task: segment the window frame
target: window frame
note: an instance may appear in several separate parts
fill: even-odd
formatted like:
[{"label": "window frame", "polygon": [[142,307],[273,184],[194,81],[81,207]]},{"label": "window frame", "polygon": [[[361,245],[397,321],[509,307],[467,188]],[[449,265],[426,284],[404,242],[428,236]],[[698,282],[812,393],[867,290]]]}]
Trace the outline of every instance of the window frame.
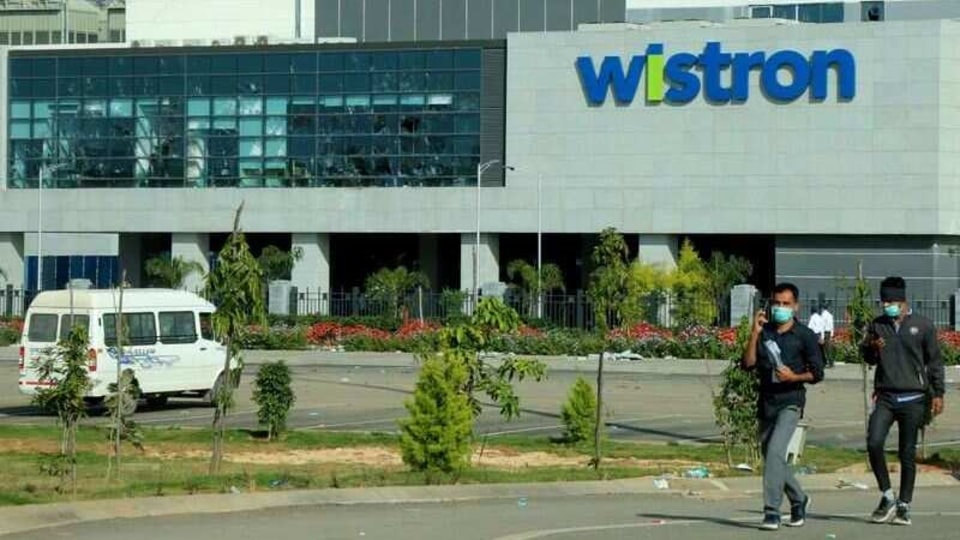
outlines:
[{"label": "window frame", "polygon": [[[195,311],[162,311],[157,313],[158,329],[158,341],[162,344],[192,344],[197,342],[199,338],[197,330],[197,317]],[[177,334],[164,337],[164,324],[163,322],[164,316],[171,316],[175,317],[184,315],[189,315],[192,323],[192,334],[188,335],[184,334]],[[177,327],[176,319],[174,319],[174,328]]]}]

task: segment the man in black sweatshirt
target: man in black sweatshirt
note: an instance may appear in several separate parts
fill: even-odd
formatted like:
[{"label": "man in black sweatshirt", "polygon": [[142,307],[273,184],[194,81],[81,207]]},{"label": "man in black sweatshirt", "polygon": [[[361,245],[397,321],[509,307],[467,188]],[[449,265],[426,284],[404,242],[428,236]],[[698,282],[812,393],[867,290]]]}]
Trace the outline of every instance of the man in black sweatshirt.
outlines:
[{"label": "man in black sweatshirt", "polygon": [[[909,506],[912,500],[916,473],[915,456],[918,431],[921,427],[928,408],[934,417],[943,411],[944,369],[935,326],[927,319],[911,312],[906,301],[906,284],[901,277],[888,277],[881,284],[881,299],[885,313],[869,324],[861,350],[866,363],[876,367],[874,386],[875,407],[869,421],[867,443],[871,466],[883,497],[870,519],[877,523],[891,522],[898,525],[911,525]],[[898,450],[901,469],[900,493],[898,499],[894,498],[884,453],[885,441],[893,421],[898,423]]]}]

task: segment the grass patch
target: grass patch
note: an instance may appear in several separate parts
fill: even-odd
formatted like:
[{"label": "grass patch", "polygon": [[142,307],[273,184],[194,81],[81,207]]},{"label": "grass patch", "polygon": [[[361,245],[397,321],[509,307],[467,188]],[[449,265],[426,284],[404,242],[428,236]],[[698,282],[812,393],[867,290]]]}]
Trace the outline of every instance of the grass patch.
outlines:
[{"label": "grass patch", "polygon": [[[125,447],[123,462],[123,481],[106,481],[108,444],[104,428],[83,427],[79,430],[78,481],[77,500],[134,497],[308,489],[413,485],[424,485],[427,479],[387,460],[378,465],[343,462],[297,461],[279,459],[322,449],[342,448],[395,450],[399,445],[396,434],[317,431],[291,431],[279,441],[268,443],[257,433],[244,430],[227,431],[227,457],[244,453],[267,457],[252,463],[225,462],[221,476],[207,475],[211,433],[209,429],[145,428],[146,454]],[[547,482],[629,478],[669,473],[682,474],[689,463],[706,464],[714,476],[742,475],[738,471],[726,469],[723,448],[716,444],[658,444],[606,441],[604,447],[605,464],[598,473],[585,465],[592,453],[591,444],[564,445],[545,438],[508,436],[477,440],[477,448],[484,443],[484,451],[499,454],[501,468],[494,468],[485,453],[480,466],[468,469],[455,478],[441,478],[432,480],[465,484],[520,482]],[[0,505],[16,505],[71,500],[70,496],[57,493],[58,479],[41,473],[41,465],[57,450],[59,431],[55,426],[32,426],[0,425]],[[865,462],[862,451],[807,446],[803,462],[824,473]],[[511,467],[512,454],[523,454],[540,452],[571,459],[569,466],[546,461],[542,466]],[[940,449],[928,462],[950,469],[960,469],[960,449]]]}]

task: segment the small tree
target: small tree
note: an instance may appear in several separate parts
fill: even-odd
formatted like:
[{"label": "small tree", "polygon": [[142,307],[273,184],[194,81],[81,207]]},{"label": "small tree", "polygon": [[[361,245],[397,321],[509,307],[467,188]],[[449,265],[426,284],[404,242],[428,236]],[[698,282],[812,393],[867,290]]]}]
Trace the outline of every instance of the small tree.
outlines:
[{"label": "small tree", "polygon": [[108,385],[109,394],[105,403],[113,420],[109,426],[108,433],[108,438],[114,446],[114,459],[116,463],[116,477],[119,478],[121,473],[120,464],[120,442],[127,441],[138,450],[143,450],[143,433],[139,425],[133,419],[133,412],[136,408],[139,392],[133,371],[129,369],[123,369],[117,382],[113,382]]},{"label": "small tree", "polygon": [[186,279],[196,273],[202,274],[204,270],[203,266],[197,261],[188,261],[179,256],[171,258],[169,254],[151,258],[146,261],[144,269],[149,285],[153,287],[176,289],[182,288]]},{"label": "small tree", "polygon": [[366,292],[372,300],[379,301],[386,303],[389,313],[397,319],[401,318],[400,308],[406,295],[418,287],[429,288],[430,282],[426,275],[418,271],[409,271],[403,265],[393,269],[382,268],[367,278],[365,286]]},{"label": "small tree", "polygon": [[292,380],[290,368],[282,361],[274,363],[263,364],[258,371],[254,384],[253,399],[258,406],[258,420],[261,425],[267,427],[268,440],[271,440],[284,432],[286,428],[286,421],[290,410],[295,403],[296,397],[291,386]]},{"label": "small tree", "polygon": [[223,442],[227,415],[233,404],[233,394],[242,371],[242,359],[240,355],[241,339],[247,324],[264,324],[266,320],[262,290],[263,278],[260,266],[251,253],[240,227],[240,219],[243,208],[242,203],[235,214],[232,232],[219,254],[215,269],[208,274],[205,289],[206,296],[218,307],[212,317],[212,324],[215,335],[222,339],[225,347],[224,367],[213,390],[216,407],[213,422],[213,448],[210,469],[212,474],[219,473],[223,455]]},{"label": "small tree", "polygon": [[737,346],[728,360],[728,364],[721,375],[721,387],[713,396],[715,422],[720,430],[729,468],[733,466],[733,451],[738,448],[743,449],[747,463],[758,463],[760,458],[758,412],[759,380],[755,372],[744,370],[741,366],[741,356],[749,341],[751,326],[750,320],[744,316],[737,329]]},{"label": "small tree", "polygon": [[440,296],[440,303],[442,307],[444,322],[448,324],[462,323],[466,317],[464,314],[464,306],[467,296],[465,292],[453,289],[443,289]]},{"label": "small tree", "polygon": [[267,283],[278,280],[290,279],[295,265],[303,256],[303,250],[299,247],[295,247],[290,251],[285,251],[274,245],[269,245],[264,248],[257,260],[261,268],[264,278]]},{"label": "small tree", "polygon": [[595,431],[597,402],[593,389],[589,383],[582,377],[578,376],[574,384],[569,391],[567,400],[563,405],[561,412],[562,421],[565,427],[563,438],[570,443],[577,443],[587,440]]},{"label": "small tree", "polygon": [[712,253],[706,264],[707,276],[707,289],[716,306],[727,304],[731,289],[736,285],[744,282],[753,274],[753,266],[751,262],[744,258],[732,255],[727,255],[718,251]]},{"label": "small tree", "polygon": [[537,307],[539,299],[544,295],[555,290],[565,290],[565,286],[562,272],[556,264],[551,263],[543,264],[540,269],[539,276],[536,266],[532,265],[521,259],[517,259],[509,263],[507,269],[507,277],[516,282],[511,285],[522,292],[523,304],[526,308],[528,317],[533,317],[537,315]]},{"label": "small tree", "polygon": [[60,478],[59,491],[63,491],[66,477],[68,472],[72,489],[76,494],[77,463],[76,458],[76,438],[79,422],[86,414],[86,404],[84,397],[91,387],[87,369],[87,346],[88,342],[86,329],[81,326],[76,326],[70,330],[65,339],[58,344],[52,357],[44,357],[37,367],[39,381],[43,387],[34,398],[34,403],[42,409],[51,410],[56,413],[61,431],[60,451],[57,461],[50,469]]},{"label": "small tree", "polygon": [[[612,314],[616,321],[622,321],[624,311],[629,299],[629,250],[623,237],[615,228],[607,228],[601,232],[599,242],[594,248],[592,255],[593,271],[591,275],[588,295],[592,301],[597,327],[603,337],[609,329],[609,318]],[[597,370],[597,398],[596,421],[594,432],[594,456],[592,462],[595,469],[599,468],[601,457],[601,433],[603,401],[602,397],[604,360],[605,350],[601,350]]]},{"label": "small tree", "polygon": [[[851,294],[851,299],[848,306],[848,310],[851,322],[851,339],[859,354],[859,347],[865,341],[867,328],[874,316],[871,300],[872,294],[869,284],[863,276],[862,267],[862,261],[858,261],[857,270],[857,277],[852,286],[848,287]],[[861,358],[861,386],[863,402],[864,434],[868,436],[869,429],[870,399],[869,365]],[[868,458],[866,466],[870,466]]]},{"label": "small tree", "polygon": [[412,399],[406,400],[405,405],[410,417],[399,421],[401,432],[400,443],[403,461],[414,470],[426,473],[428,483],[432,483],[438,474],[460,473],[467,465],[470,453],[474,417],[469,397],[463,390],[468,381],[469,371],[462,358],[431,356],[424,360]]},{"label": "small tree", "polygon": [[670,287],[671,279],[671,271],[661,264],[647,263],[640,261],[635,261],[630,264],[627,285],[627,294],[622,309],[622,324],[634,324],[643,320],[652,323],[659,323],[659,309],[662,301]]},{"label": "small tree", "polygon": [[686,238],[681,247],[677,261],[677,268],[671,275],[672,290],[676,298],[676,306],[673,312],[678,324],[682,326],[693,325],[708,325],[713,323],[717,313],[717,308],[711,295],[709,278],[707,269],[690,240]]}]

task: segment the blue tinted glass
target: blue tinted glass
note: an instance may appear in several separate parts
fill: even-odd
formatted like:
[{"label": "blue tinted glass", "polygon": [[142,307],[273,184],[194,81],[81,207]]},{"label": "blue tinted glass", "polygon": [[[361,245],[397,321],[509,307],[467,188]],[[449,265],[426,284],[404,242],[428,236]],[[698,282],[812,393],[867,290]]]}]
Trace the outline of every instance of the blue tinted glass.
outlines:
[{"label": "blue tinted glass", "polygon": [[455,67],[458,69],[477,69],[481,68],[481,52],[477,49],[460,49],[455,52]]},{"label": "blue tinted glass", "polygon": [[112,96],[133,96],[133,78],[112,78],[109,82],[109,94]]},{"label": "blue tinted glass", "polygon": [[237,55],[222,53],[221,54],[212,55],[210,69],[211,73],[235,73],[237,69]]},{"label": "blue tinted glass", "polygon": [[296,73],[311,73],[317,71],[317,55],[314,53],[299,53],[291,55],[291,62],[293,69]]},{"label": "blue tinted glass", "polygon": [[55,79],[49,78],[45,78],[43,79],[34,79],[33,82],[32,95],[35,97],[56,97],[56,90]]},{"label": "blue tinted glass", "polygon": [[242,54],[244,55],[239,55],[237,60],[239,73],[261,73],[263,70],[263,55],[259,54]]},{"label": "blue tinted glass", "polygon": [[209,98],[190,98],[188,101],[188,116],[207,116],[210,114],[211,106]]},{"label": "blue tinted glass", "polygon": [[159,70],[159,58],[150,56],[134,57],[134,74],[139,75],[156,75]]},{"label": "blue tinted glass", "polygon": [[96,283],[97,265],[98,257],[94,256],[86,256],[82,259],[84,260],[84,268],[83,272],[86,279],[89,279],[95,283]]},{"label": "blue tinted glass", "polygon": [[69,259],[69,279],[79,279],[83,278],[83,256],[70,256]]},{"label": "blue tinted glass", "polygon": [[31,101],[12,101],[10,107],[11,118],[30,118],[31,114]]},{"label": "blue tinted glass", "polygon": [[341,92],[343,88],[342,75],[338,74],[321,74],[319,78],[319,90],[322,92]]},{"label": "blue tinted glass", "polygon": [[108,71],[108,62],[106,58],[101,57],[85,58],[83,64],[83,74],[89,76],[98,76],[102,77],[107,75]]},{"label": "blue tinted glass", "polygon": [[181,74],[184,72],[185,64],[184,57],[180,56],[165,56],[158,59],[159,67],[158,72],[161,74]]},{"label": "blue tinted glass", "polygon": [[82,75],[83,69],[83,58],[61,58],[58,63],[58,74],[60,77],[69,76],[77,76]]},{"label": "blue tinted glass", "polygon": [[455,85],[457,90],[480,90],[481,86],[481,77],[479,71],[465,71],[456,73],[456,81]]},{"label": "blue tinted glass", "polygon": [[373,54],[373,68],[380,71],[385,70],[392,70],[396,69],[397,63],[397,54],[394,52],[378,52]]},{"label": "blue tinted glass", "polygon": [[444,51],[430,51],[426,53],[426,67],[438,69],[453,69],[453,60],[454,56],[452,51]]},{"label": "blue tinted glass", "polygon": [[345,60],[344,69],[346,71],[363,71],[365,72],[370,70],[372,63],[372,55],[368,53],[358,52],[351,53],[347,53]]},{"label": "blue tinted glass", "polygon": [[265,94],[289,94],[291,87],[290,82],[291,78],[289,75],[283,74],[274,74],[265,76],[264,85]]},{"label": "blue tinted glass", "polygon": [[26,263],[26,288],[31,291],[36,291],[37,279],[37,256],[28,256]]},{"label": "blue tinted glass", "polygon": [[275,53],[265,54],[264,69],[265,73],[291,73],[291,62],[289,54]]},{"label": "blue tinted glass", "polygon": [[108,79],[105,77],[85,77],[83,80],[84,89],[83,90],[84,95],[89,96],[104,96],[108,95],[108,84],[107,86]]},{"label": "blue tinted glass", "polygon": [[209,95],[211,92],[210,77],[194,75],[187,77],[187,95],[192,95],[196,96],[203,95]]},{"label": "blue tinted glass", "polygon": [[246,95],[257,95],[263,93],[263,76],[258,74],[246,74],[238,76],[238,89],[241,94]]},{"label": "blue tinted glass", "polygon": [[398,68],[402,70],[410,70],[421,69],[424,67],[425,63],[424,53],[419,51],[405,51],[398,53]]},{"label": "blue tinted glass", "polygon": [[316,75],[295,75],[293,78],[293,82],[292,93],[315,93],[317,89],[316,79]]},{"label": "blue tinted glass", "polygon": [[324,72],[331,72],[342,71],[343,69],[344,56],[340,53],[328,53],[319,55],[319,71]]},{"label": "blue tinted glass", "polygon": [[29,79],[11,79],[11,93],[13,97],[33,97],[33,81]]},{"label": "blue tinted glass", "polygon": [[52,58],[38,58],[33,60],[33,77],[52,77],[56,75],[56,60]]},{"label": "blue tinted glass", "polygon": [[115,76],[118,75],[133,75],[133,60],[129,57],[112,57],[109,61],[109,66],[110,74]]},{"label": "blue tinted glass", "polygon": [[221,75],[211,77],[211,93],[222,95],[235,95],[238,93],[237,76],[227,76]]},{"label": "blue tinted glass", "polygon": [[10,74],[14,77],[29,77],[33,76],[33,60],[22,58],[15,58],[10,60]]},{"label": "blue tinted glass", "polygon": [[348,73],[344,75],[343,84],[343,88],[345,92],[366,92],[370,90],[370,75],[366,73]]},{"label": "blue tinted glass", "polygon": [[211,57],[206,55],[192,55],[187,57],[186,62],[186,68],[189,73],[209,73],[211,70]]}]

